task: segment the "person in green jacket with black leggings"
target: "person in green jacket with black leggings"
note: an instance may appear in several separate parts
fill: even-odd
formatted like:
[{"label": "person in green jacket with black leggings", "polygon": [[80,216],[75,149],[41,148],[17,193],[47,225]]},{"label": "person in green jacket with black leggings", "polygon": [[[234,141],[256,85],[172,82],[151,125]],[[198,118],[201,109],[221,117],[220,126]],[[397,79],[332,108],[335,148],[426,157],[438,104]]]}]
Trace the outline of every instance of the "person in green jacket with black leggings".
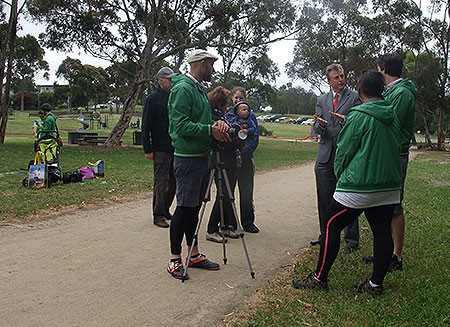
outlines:
[{"label": "person in green jacket with black leggings", "polygon": [[383,291],[383,283],[393,252],[393,244],[390,227],[394,208],[400,199],[401,174],[400,163],[399,121],[390,102],[382,99],[382,95],[384,88],[384,77],[380,72],[372,71],[365,71],[360,78],[358,92],[363,104],[351,109],[344,126],[339,135],[335,160],[335,172],[338,179],[337,186],[327,212],[326,234],[321,240],[320,254],[316,270],[303,279],[294,279],[293,283],[296,288],[316,288],[328,290],[328,274],[337,256],[340,244],[340,233],[347,225],[357,219],[360,214],[364,212],[372,231],[374,239],[374,264],[372,276],[363,282],[356,282],[354,286],[359,291],[364,291],[378,297]]}]

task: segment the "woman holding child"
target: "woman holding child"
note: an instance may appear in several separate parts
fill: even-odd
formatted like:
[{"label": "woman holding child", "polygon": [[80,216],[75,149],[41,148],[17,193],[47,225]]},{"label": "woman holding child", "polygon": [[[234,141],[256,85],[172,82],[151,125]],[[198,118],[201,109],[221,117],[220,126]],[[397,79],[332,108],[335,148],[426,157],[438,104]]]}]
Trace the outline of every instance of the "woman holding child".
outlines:
[{"label": "woman holding child", "polygon": [[[234,87],[231,92],[233,104],[233,108],[229,112],[225,114],[230,95],[230,91],[220,86],[208,94],[213,112],[213,120],[224,119],[231,125],[238,124],[246,135],[245,145],[242,150],[234,147],[226,148],[220,153],[225,166],[231,189],[234,192],[237,181],[240,192],[240,209],[242,226],[246,232],[255,233],[260,232],[254,223],[255,218],[253,200],[254,176],[255,169],[254,166],[253,153],[257,148],[259,141],[259,132],[256,117],[249,104],[245,102],[246,96],[245,89],[241,87]],[[222,243],[222,232],[219,228],[220,220],[220,204],[219,199],[217,196],[212,210],[207,232],[206,239],[215,242]],[[237,227],[233,214],[230,201],[224,185],[223,189],[224,193],[223,203],[225,223],[223,235],[230,238],[238,238],[239,236],[235,231]]]}]

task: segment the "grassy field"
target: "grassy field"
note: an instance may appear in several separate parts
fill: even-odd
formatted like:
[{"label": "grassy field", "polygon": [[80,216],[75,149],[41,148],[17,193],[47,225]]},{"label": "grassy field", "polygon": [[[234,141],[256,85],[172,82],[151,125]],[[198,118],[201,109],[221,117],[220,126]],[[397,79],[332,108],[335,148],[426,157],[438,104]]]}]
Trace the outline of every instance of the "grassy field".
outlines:
[{"label": "grassy field", "polygon": [[281,138],[287,138],[298,139],[303,138],[311,133],[311,126],[302,125],[298,124],[285,124],[265,122],[259,122],[260,125],[264,126],[267,130],[273,131],[273,135],[277,135]]},{"label": "grassy field", "polygon": [[361,240],[361,250],[351,254],[345,254],[343,246],[330,273],[330,292],[323,292],[315,290],[297,290],[292,287],[292,279],[302,277],[315,267],[319,248],[308,249],[295,263],[295,267],[288,268],[257,293],[252,304],[228,322],[229,325],[238,326],[418,326],[450,326],[450,288],[449,284],[450,268],[450,219],[450,159],[448,153],[437,153],[425,152],[412,161],[409,166],[406,187],[405,210],[407,219],[404,270],[388,274],[385,280],[385,294],[377,300],[370,295],[356,293],[353,288],[354,281],[363,280],[369,276],[372,266],[362,263],[361,257],[372,253],[372,237],[366,219],[360,218]]},{"label": "grassy field", "polygon": [[[66,208],[77,208],[144,196],[152,190],[152,182],[153,176],[152,165],[145,157],[141,146],[127,146],[115,149],[107,149],[102,147],[68,146],[63,146],[60,155],[60,162],[63,172],[71,172],[78,168],[87,166],[89,162],[104,160],[106,165],[106,177],[101,179],[89,180],[83,183],[64,184],[60,182],[48,189],[41,189],[37,190],[25,188],[21,184],[22,179],[27,175],[28,162],[34,158],[33,145],[34,139],[32,134],[31,121],[27,113],[18,112],[8,124],[6,142],[0,146],[0,220],[22,219],[32,215],[45,215]],[[299,143],[294,143],[270,139],[262,139],[255,155],[256,168],[258,171],[292,165],[307,161],[314,160],[318,144],[309,142]],[[65,143],[67,140],[67,131],[76,129],[81,125],[75,119],[58,119],[58,125]],[[123,144],[132,144],[132,130],[128,129],[123,138]],[[111,130],[98,130],[100,135],[107,135]]]}]

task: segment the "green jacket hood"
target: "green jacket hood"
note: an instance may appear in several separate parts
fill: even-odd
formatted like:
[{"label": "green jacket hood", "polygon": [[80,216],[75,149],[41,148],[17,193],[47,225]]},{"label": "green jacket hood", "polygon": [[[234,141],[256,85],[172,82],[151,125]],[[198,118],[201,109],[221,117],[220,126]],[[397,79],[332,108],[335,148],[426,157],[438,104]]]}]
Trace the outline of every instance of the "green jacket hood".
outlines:
[{"label": "green jacket hood", "polygon": [[357,106],[352,108],[351,111],[357,111],[362,112],[377,119],[385,124],[390,125],[392,124],[396,116],[394,111],[389,101],[385,100],[374,101],[366,102],[364,106]]},{"label": "green jacket hood", "polygon": [[410,79],[406,78],[403,78],[399,83],[394,86],[394,88],[398,87],[402,87],[408,89],[413,95],[415,99],[417,99],[419,94],[414,84]]}]

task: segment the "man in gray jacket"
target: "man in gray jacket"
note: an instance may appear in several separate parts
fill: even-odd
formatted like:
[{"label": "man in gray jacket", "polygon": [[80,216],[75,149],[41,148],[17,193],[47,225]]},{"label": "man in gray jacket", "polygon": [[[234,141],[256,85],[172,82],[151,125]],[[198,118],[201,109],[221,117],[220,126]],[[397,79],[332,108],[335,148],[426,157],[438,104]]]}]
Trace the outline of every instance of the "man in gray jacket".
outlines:
[{"label": "man in gray jacket", "polygon": [[[326,68],[326,76],[331,89],[328,93],[322,95],[318,98],[314,117],[316,120],[313,127],[316,133],[320,135],[320,139],[315,166],[316,183],[320,229],[320,235],[318,240],[312,240],[310,245],[316,245],[320,243],[321,236],[325,235],[326,227],[326,213],[328,206],[332,199],[336,187],[337,179],[334,172],[334,161],[336,150],[336,146],[338,135],[344,123],[350,109],[355,106],[361,104],[358,93],[346,87],[346,80],[343,68],[340,64],[333,63]],[[358,220],[356,220],[344,229],[344,237],[347,247],[347,254],[358,249],[359,241],[359,233]]]}]

